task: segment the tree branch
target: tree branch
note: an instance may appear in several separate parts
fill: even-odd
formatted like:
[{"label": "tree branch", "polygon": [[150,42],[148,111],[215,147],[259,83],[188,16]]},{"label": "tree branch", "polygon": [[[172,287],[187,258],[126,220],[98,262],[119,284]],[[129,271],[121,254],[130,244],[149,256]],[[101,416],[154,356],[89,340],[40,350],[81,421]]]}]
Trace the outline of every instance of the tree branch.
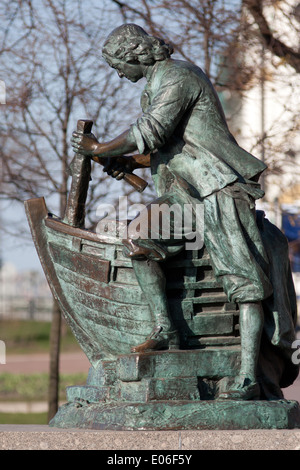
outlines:
[{"label": "tree branch", "polygon": [[297,73],[300,73],[300,53],[289,46],[274,36],[274,35],[264,14],[263,9],[263,0],[244,0],[244,5],[252,15],[259,30],[260,34],[264,41],[264,43],[268,50],[278,57],[284,59],[286,63],[295,69]]}]

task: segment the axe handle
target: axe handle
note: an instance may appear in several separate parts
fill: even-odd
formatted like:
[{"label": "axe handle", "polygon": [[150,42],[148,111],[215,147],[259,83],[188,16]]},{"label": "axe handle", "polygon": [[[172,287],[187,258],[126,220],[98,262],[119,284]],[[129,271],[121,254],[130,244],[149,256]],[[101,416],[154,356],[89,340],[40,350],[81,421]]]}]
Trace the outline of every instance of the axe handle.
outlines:
[{"label": "axe handle", "polygon": [[[90,158],[80,154],[75,154],[74,158],[71,165],[72,181],[68,199],[66,209],[64,220],[71,226],[83,228],[85,219],[85,206],[89,185],[91,170],[91,163]],[[79,120],[77,126],[77,131],[83,134],[87,134],[91,133],[93,122],[88,120]]]},{"label": "axe handle", "polygon": [[[141,193],[147,187],[148,183],[143,179],[133,173],[125,173],[124,177],[123,179],[128,183],[136,190]],[[103,166],[105,165],[105,158],[103,158],[95,156],[96,157],[92,157],[93,160]]]},{"label": "axe handle", "polygon": [[[132,173],[125,173],[124,178],[124,180],[128,183],[136,190],[141,193],[148,185],[148,184],[145,180],[138,176]],[[77,124],[77,131],[83,133],[83,134],[87,134],[91,133],[91,129],[93,124],[93,121],[85,120],[79,120]],[[100,157],[94,156],[96,157],[92,157],[93,160],[98,163],[104,166],[105,163],[105,159]]]}]

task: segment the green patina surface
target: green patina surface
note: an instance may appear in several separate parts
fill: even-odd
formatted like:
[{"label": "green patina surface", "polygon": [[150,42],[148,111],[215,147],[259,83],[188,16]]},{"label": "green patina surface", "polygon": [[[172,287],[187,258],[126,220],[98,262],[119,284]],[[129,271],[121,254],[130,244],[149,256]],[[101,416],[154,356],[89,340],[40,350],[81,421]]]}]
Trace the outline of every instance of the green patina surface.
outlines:
[{"label": "green patina surface", "polygon": [[300,426],[299,415],[299,404],[294,401],[281,401],[277,402],[259,401],[227,401],[211,401],[197,402],[193,401],[181,402],[176,401],[143,403],[103,403],[93,404],[71,403],[62,407],[50,425],[68,428],[72,427],[96,429],[121,430],[148,430],[205,429],[288,429]]},{"label": "green patina surface", "polygon": [[[72,165],[72,185],[64,222],[48,216],[45,204],[36,200],[27,206],[33,236],[52,291],[76,338],[92,365],[86,385],[69,387],[67,392],[69,403],[62,407],[51,422],[51,426],[102,429],[225,429],[286,428],[299,426],[299,404],[282,399],[282,389],[294,381],[300,369],[291,360],[296,314],[296,298],[289,265],[287,241],[281,232],[265,218],[261,211],[255,211],[255,201],[264,195],[257,181],[266,165],[238,145],[228,128],[217,94],[202,69],[189,63],[171,59],[172,48],[159,39],[151,37],[136,25],[124,25],[111,33],[102,52],[109,65],[134,82],[144,77],[148,81],[141,100],[143,114],[128,130],[109,143],[101,144],[91,134],[91,122],[79,121],[77,132],[73,133],[72,144],[77,154]],[[128,174],[138,168],[150,167],[158,198],[141,211],[139,221],[141,229],[139,238],[119,237],[127,225],[108,222],[98,234],[84,230],[84,208],[90,175],[90,156],[100,164],[103,157],[119,157],[137,151],[142,154],[117,160],[113,172]],[[155,205],[162,204],[165,216],[174,202],[181,208],[190,205],[195,213],[202,207],[203,220],[199,229],[206,246],[186,249],[187,229],[194,230],[185,223],[180,228],[181,238],[176,238],[179,228],[169,216],[170,237],[164,237],[161,224],[152,222]],[[158,349],[173,347],[174,330],[176,334],[176,349],[163,351]]]},{"label": "green patina surface", "polygon": [[[217,396],[220,391],[226,390],[232,383],[233,377],[227,377],[238,372],[239,351],[230,351],[230,360],[224,361],[218,369],[220,375],[216,377],[216,370],[213,366],[213,351],[199,350],[190,351],[158,352],[120,356],[116,361],[103,361],[97,369],[91,367],[86,386],[72,386],[67,389],[68,403],[60,408],[54,419],[50,422],[50,426],[67,428],[76,427],[90,429],[159,430],[194,429],[285,429],[300,427],[300,410],[298,402],[285,400],[236,401],[230,400],[219,400]],[[188,366],[183,374],[180,364]],[[216,358],[221,353],[216,350]]]}]

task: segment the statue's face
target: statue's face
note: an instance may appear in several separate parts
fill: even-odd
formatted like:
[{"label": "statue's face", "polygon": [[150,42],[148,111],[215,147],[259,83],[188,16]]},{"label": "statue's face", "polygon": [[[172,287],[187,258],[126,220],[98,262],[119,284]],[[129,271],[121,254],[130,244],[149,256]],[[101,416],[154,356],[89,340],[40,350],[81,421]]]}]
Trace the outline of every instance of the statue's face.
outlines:
[{"label": "statue's face", "polygon": [[124,77],[133,82],[136,82],[142,78],[143,78],[143,73],[142,66],[139,64],[131,64],[116,58],[105,56],[105,59],[109,66],[117,70],[117,72],[120,78]]}]

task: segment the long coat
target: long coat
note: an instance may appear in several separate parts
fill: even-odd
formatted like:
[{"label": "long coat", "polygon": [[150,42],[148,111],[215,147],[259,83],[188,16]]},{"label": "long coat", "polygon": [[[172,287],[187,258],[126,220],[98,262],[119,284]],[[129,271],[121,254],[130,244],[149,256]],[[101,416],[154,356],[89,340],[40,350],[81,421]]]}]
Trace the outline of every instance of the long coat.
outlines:
[{"label": "long coat", "polygon": [[257,180],[266,167],[264,163],[240,147],[228,129],[223,110],[217,95],[210,81],[200,68],[187,62],[168,59],[155,64],[150,78],[141,98],[141,103],[143,114],[131,127],[138,149],[142,153],[158,150],[152,154],[151,163],[152,175],[158,195],[164,194],[168,189],[168,182],[172,176],[180,175],[190,185],[197,190],[198,195],[202,198],[223,188],[233,182],[253,179]]},{"label": "long coat", "polygon": [[[155,64],[153,71],[141,99],[143,115],[130,127],[140,153],[153,152],[151,156],[151,171],[158,196],[163,196],[176,181],[197,199],[204,199],[206,223],[214,211],[208,209],[209,204],[219,196],[224,197],[228,191],[237,191],[237,187],[242,188],[255,199],[262,196],[262,192],[255,183],[266,167],[264,163],[240,147],[229,131],[221,105],[212,85],[201,69],[189,63],[169,59]],[[255,285],[267,290],[270,280],[274,289],[273,294],[269,293],[263,301],[265,322],[258,367],[258,376],[264,398],[283,398],[280,388],[292,384],[299,372],[299,365],[293,363],[291,359],[293,342],[295,338],[294,327],[297,315],[296,298],[289,263],[287,241],[281,232],[258,212],[259,240],[259,245],[269,266],[269,280],[258,273]],[[254,267],[259,267],[258,263],[241,262],[240,258],[235,259],[230,252],[224,268],[225,247],[219,243],[220,223],[223,231],[228,226],[228,240],[231,244],[230,233],[236,243],[238,239],[232,235],[232,217],[228,216],[228,203],[225,211],[215,211],[219,216],[212,221],[208,246],[210,255],[214,255],[213,244],[213,233],[216,239],[215,265],[221,265],[222,277],[230,279],[230,275],[234,274],[242,280],[242,291],[248,283],[251,291],[253,285],[250,281],[255,275]],[[238,182],[237,186],[225,188],[230,184]],[[249,276],[243,272],[248,267]],[[231,284],[239,286],[236,280]],[[247,282],[243,282],[244,276]]]}]

